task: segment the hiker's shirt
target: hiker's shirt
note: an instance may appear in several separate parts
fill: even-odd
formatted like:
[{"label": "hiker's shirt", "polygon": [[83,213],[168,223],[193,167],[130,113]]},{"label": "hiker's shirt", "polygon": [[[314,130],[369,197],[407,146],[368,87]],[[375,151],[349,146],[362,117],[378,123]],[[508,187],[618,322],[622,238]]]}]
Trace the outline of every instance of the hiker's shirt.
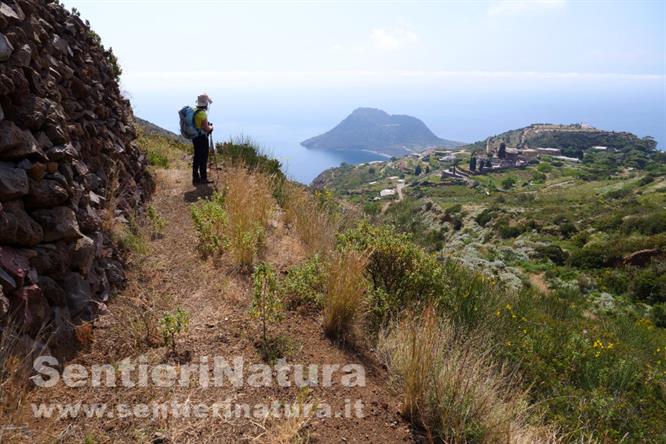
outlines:
[{"label": "hiker's shirt", "polygon": [[195,111],[194,121],[194,125],[197,130],[199,130],[199,136],[205,135],[205,134],[202,128],[202,125],[205,120],[207,120],[207,114],[206,110],[200,109],[199,109]]}]

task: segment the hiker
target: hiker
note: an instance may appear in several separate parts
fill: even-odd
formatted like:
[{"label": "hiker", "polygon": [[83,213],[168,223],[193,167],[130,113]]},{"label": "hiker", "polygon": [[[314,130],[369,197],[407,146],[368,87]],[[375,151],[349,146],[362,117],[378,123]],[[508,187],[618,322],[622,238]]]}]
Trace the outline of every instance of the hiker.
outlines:
[{"label": "hiker", "polygon": [[213,183],[207,179],[207,170],[209,150],[209,145],[208,136],[213,132],[213,124],[209,122],[207,113],[209,105],[213,103],[208,94],[204,93],[198,96],[197,101],[197,107],[194,114],[194,127],[199,133],[193,140],[194,151],[193,162],[193,177],[192,179],[193,185],[202,184],[208,184]]}]

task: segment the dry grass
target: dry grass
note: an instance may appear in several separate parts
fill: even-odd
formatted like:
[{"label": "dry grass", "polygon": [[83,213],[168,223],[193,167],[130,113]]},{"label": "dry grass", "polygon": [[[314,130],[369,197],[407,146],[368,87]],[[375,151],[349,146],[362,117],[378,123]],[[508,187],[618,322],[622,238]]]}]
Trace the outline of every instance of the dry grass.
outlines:
[{"label": "dry grass", "polygon": [[321,401],[313,399],[308,399],[311,393],[311,389],[302,389],[297,395],[295,400],[288,403],[295,408],[290,414],[281,419],[276,419],[269,422],[269,416],[265,417],[261,424],[256,424],[264,431],[252,440],[268,444],[293,444],[306,443],[310,442],[309,436],[304,430],[314,417],[317,409],[313,408],[308,409],[306,403],[311,407],[318,404]]},{"label": "dry grass", "polygon": [[412,423],[424,429],[430,440],[441,440],[448,443],[551,442],[557,441],[553,431],[545,427],[531,425],[529,419],[529,407],[526,392],[518,390],[519,382],[514,374],[492,360],[486,342],[478,337],[457,338],[451,324],[439,319],[433,309],[426,309],[420,316],[406,318],[391,330],[380,335],[378,348],[390,369],[397,377],[402,389],[404,401],[403,413]]},{"label": "dry grass", "polygon": [[225,170],[224,185],[224,208],[228,218],[225,236],[227,249],[235,263],[242,269],[250,269],[257,255],[265,240],[267,229],[276,204],[272,195],[272,186],[270,178],[260,173],[253,173],[242,167],[230,167]]},{"label": "dry grass", "polygon": [[286,197],[284,206],[285,212],[285,222],[294,228],[299,239],[303,242],[308,255],[325,254],[333,248],[339,223],[322,202],[305,189],[297,185],[289,183],[284,185]]},{"label": "dry grass", "polygon": [[323,325],[324,331],[328,337],[350,343],[357,339],[366,309],[365,295],[369,285],[364,275],[364,271],[367,264],[367,257],[356,251],[348,251],[334,256],[331,260],[328,272],[326,287],[323,303]]},{"label": "dry grass", "polygon": [[[30,387],[29,379],[32,369],[33,359],[42,354],[47,346],[39,341],[33,341],[23,334],[12,318],[7,318],[4,323],[0,325],[0,418],[6,418],[18,410]],[[2,442],[4,429],[0,427],[0,442]],[[41,337],[44,333],[40,331],[36,337]]]}]

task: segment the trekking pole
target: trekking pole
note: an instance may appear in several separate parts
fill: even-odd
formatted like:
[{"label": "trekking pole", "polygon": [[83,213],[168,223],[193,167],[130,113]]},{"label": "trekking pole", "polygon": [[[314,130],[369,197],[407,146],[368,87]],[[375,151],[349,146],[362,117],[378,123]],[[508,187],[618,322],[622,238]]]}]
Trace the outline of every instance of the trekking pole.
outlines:
[{"label": "trekking pole", "polygon": [[214,187],[216,191],[218,186],[219,180],[219,167],[217,162],[216,151],[213,140],[212,135],[212,133],[209,133],[208,138],[209,136],[209,151],[213,153],[210,157],[214,166],[210,169],[214,168],[215,170],[215,174]]}]

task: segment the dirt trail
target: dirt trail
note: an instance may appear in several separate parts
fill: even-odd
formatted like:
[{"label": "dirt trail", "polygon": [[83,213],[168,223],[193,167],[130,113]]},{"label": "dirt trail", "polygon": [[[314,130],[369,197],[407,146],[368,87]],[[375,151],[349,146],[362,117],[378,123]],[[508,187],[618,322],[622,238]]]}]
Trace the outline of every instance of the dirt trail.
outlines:
[{"label": "dirt trail", "polygon": [[391,200],[386,202],[382,205],[381,214],[384,214],[393,203],[397,203],[403,200],[404,198],[403,189],[405,188],[406,184],[402,183],[398,183],[396,186],[396,192],[398,196],[397,200]]},{"label": "dirt trail", "polygon": [[[340,376],[333,376],[333,387],[296,387],[291,373],[291,387],[281,387],[274,377],[270,387],[235,387],[226,380],[224,386],[201,388],[193,377],[191,387],[156,387],[151,383],[146,387],[123,387],[69,388],[60,383],[56,387],[34,389],[24,404],[23,415],[13,424],[17,432],[8,438],[13,442],[168,442],[173,443],[291,442],[300,428],[301,442],[363,442],[368,443],[409,442],[415,439],[407,424],[401,417],[399,399],[386,385],[387,375],[370,352],[366,355],[344,351],[322,336],[319,315],[289,312],[278,329],[288,340],[287,363],[306,365],[319,364],[318,380],[322,384],[322,364],[362,364],[366,374],[366,387],[341,387]],[[245,379],[252,373],[248,367],[262,362],[255,347],[260,325],[248,315],[251,293],[250,277],[238,275],[224,264],[202,259],[196,250],[197,242],[190,215],[190,204],[207,192],[191,188],[187,169],[183,164],[178,168],[157,171],[157,188],[152,205],[167,222],[162,237],[150,242],[150,252],[145,258],[135,263],[130,271],[128,288],[109,304],[109,312],[97,321],[94,331],[94,340],[87,351],[81,352],[74,361],[85,366],[110,363],[117,366],[122,359],[144,355],[148,366],[166,363],[177,365],[161,344],[123,344],[138,322],[122,301],[131,301],[141,307],[171,311],[179,306],[190,313],[189,329],[178,343],[178,349],[191,353],[190,365],[207,356],[211,369],[214,357],[223,357],[231,363],[236,356],[244,359]],[[116,410],[121,403],[130,405],[172,402],[212,405],[216,402],[253,406],[259,403],[293,403],[298,399],[307,403],[323,402],[330,405],[334,414],[344,413],[346,400],[361,400],[363,407],[363,418],[345,418],[341,417],[304,419],[225,417],[224,409],[216,418],[210,410],[205,418],[142,418],[132,415],[120,418]],[[264,257],[281,271],[303,259],[302,247],[282,224],[278,213],[270,233]],[[81,413],[77,418],[57,419],[35,419],[30,412],[30,403],[107,403],[102,418],[86,418]]]}]

